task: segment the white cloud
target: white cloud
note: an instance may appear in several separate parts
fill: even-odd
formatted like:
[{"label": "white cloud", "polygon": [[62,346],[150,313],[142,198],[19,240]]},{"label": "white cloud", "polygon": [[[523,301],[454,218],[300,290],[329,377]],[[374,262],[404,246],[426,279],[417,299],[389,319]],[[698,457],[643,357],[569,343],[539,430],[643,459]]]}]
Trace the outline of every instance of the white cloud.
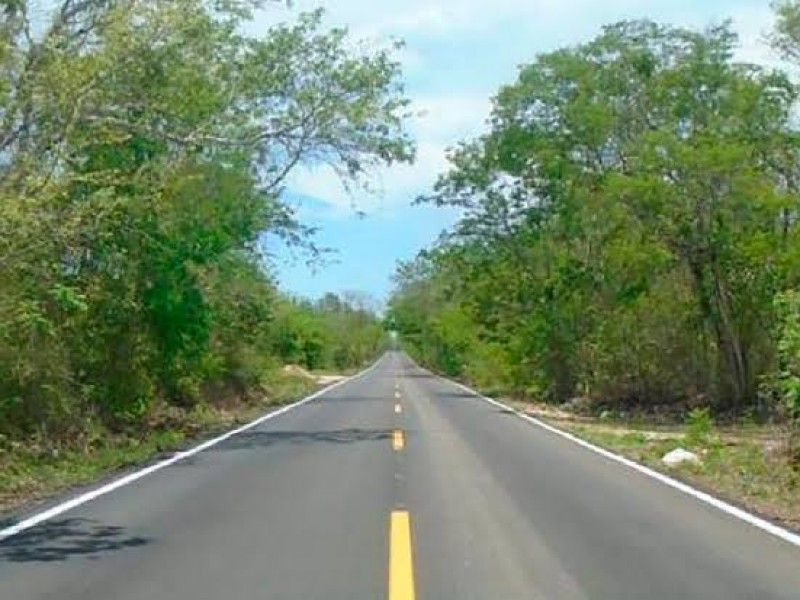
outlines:
[{"label": "white cloud", "polygon": [[491,107],[490,95],[467,95],[445,94],[439,95],[420,96],[414,100],[413,109],[421,113],[412,124],[412,129],[427,137],[446,142],[454,142],[454,136],[460,136],[477,133],[489,115]]},{"label": "white cloud", "polygon": [[357,189],[348,191],[332,169],[325,167],[303,169],[296,172],[289,183],[294,191],[327,201],[336,209],[326,216],[340,215],[348,216],[356,209],[370,212],[390,210],[400,204],[406,204],[432,186],[438,174],[447,168],[446,149],[461,139],[477,135],[481,130],[490,109],[489,96],[469,95],[443,95],[439,96],[421,96],[413,101],[412,111],[419,114],[410,121],[409,128],[417,140],[417,155],[414,165],[395,165],[391,167],[378,169],[371,177],[369,194]]},{"label": "white cloud", "polygon": [[457,20],[453,19],[445,7],[429,4],[391,18],[383,24],[384,27],[388,26],[389,29],[401,31],[416,31],[423,30],[439,32],[445,32],[452,29]]},{"label": "white cloud", "polygon": [[435,182],[437,175],[446,169],[445,153],[446,147],[443,143],[424,141],[418,144],[416,162],[411,165],[404,164],[381,168],[371,173],[368,192],[358,188],[348,190],[336,173],[329,167],[308,168],[297,170],[293,175],[289,184],[293,191],[325,201],[330,205],[328,209],[314,211],[319,215],[327,218],[340,217],[345,218],[351,216],[355,210],[369,213],[390,211],[400,205],[406,205]]},{"label": "white cloud", "polygon": [[324,8],[330,23],[349,27],[354,34],[367,38],[391,36],[464,34],[495,29],[498,24],[526,20],[533,25],[548,23],[566,30],[572,29],[586,21],[586,15],[604,15],[607,22],[624,13],[634,11],[645,12],[654,5],[664,6],[665,0],[421,0],[294,0],[291,10],[273,4],[262,10],[257,20],[261,24],[275,23],[293,12]]},{"label": "white cloud", "polygon": [[[417,34],[449,35],[491,29],[499,23],[529,19],[532,23],[550,20],[572,20],[588,11],[595,12],[599,9],[604,13],[648,7],[648,0],[606,0],[601,3],[596,0],[481,0],[385,0],[369,6],[361,0],[339,0],[335,6],[335,15],[341,15],[358,31],[373,33],[400,35]],[[321,4],[314,0],[301,0],[297,6],[313,6]]]},{"label": "white cloud", "polygon": [[774,27],[774,15],[768,5],[756,7],[740,9],[731,15],[734,26],[740,36],[741,45],[737,53],[737,59],[746,62],[776,66],[780,65],[780,61],[773,50],[769,46],[766,38],[768,34]]}]

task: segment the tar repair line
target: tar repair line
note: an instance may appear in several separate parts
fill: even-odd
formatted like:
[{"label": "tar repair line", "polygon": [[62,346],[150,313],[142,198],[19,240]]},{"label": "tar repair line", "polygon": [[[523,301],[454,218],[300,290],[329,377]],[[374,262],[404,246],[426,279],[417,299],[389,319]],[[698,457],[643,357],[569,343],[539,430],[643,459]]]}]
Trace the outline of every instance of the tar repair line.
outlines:
[{"label": "tar repair line", "polygon": [[170,458],[124,476],[98,488],[85,493],[34,515],[6,528],[0,530],[0,542],[68,511],[134,482],[146,476],[201,452],[230,438],[314,400],[331,391],[372,371],[383,361],[384,355],[370,367],[352,376],[334,383],[296,402],[262,416],[246,424],[210,440],[202,443],[188,450],[176,453]]},{"label": "tar repair line", "polygon": [[423,371],[450,383],[487,402],[496,406],[512,412],[517,416],[543,429],[577,444],[590,451],[628,467],[711,506],[729,515],[739,519],[795,546],[800,547],[800,535],[777,525],[678,480],[627,458],[609,451],[521,412],[492,398],[483,395],[465,385],[440,376],[420,367]]},{"label": "tar repair line", "polygon": [[408,511],[396,510],[391,513],[390,520],[390,546],[389,567],[388,600],[415,600],[415,589],[410,517]]}]

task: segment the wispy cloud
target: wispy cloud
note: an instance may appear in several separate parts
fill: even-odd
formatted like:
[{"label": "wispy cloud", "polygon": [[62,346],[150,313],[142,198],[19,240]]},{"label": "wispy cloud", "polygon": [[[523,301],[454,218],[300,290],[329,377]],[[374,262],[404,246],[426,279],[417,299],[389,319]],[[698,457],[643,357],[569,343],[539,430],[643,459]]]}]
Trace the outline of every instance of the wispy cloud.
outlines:
[{"label": "wispy cloud", "polygon": [[312,167],[299,170],[294,174],[290,182],[291,189],[302,194],[326,200],[337,209],[331,215],[345,217],[357,209],[367,212],[390,210],[400,204],[408,204],[418,195],[433,185],[438,174],[446,169],[446,149],[460,139],[477,134],[481,129],[490,109],[490,99],[488,95],[449,95],[433,96],[419,95],[413,103],[412,110],[416,116],[411,119],[409,127],[417,140],[417,152],[415,164],[410,165],[402,164],[376,170],[371,175],[367,192],[356,187],[348,190],[334,171],[326,167]]},{"label": "wispy cloud", "polygon": [[740,7],[730,15],[733,24],[740,36],[740,46],[737,57],[740,61],[777,67],[783,65],[773,50],[769,47],[768,38],[769,33],[774,27],[775,20],[774,15],[765,2],[762,6],[748,6]]}]

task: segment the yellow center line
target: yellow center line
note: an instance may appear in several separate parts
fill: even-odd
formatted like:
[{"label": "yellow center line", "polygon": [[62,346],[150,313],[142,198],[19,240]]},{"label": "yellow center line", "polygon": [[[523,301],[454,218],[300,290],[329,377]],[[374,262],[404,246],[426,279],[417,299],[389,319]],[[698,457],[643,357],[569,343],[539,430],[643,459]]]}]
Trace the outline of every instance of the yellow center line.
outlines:
[{"label": "yellow center line", "polygon": [[399,429],[394,429],[392,437],[392,446],[395,451],[403,450],[404,445],[404,436],[403,431]]},{"label": "yellow center line", "polygon": [[398,403],[396,403],[394,408],[394,412],[399,415],[402,411],[402,406]]},{"label": "yellow center line", "polygon": [[391,513],[390,524],[390,545],[389,568],[388,600],[415,600],[415,592],[410,517],[409,512],[396,510]]}]

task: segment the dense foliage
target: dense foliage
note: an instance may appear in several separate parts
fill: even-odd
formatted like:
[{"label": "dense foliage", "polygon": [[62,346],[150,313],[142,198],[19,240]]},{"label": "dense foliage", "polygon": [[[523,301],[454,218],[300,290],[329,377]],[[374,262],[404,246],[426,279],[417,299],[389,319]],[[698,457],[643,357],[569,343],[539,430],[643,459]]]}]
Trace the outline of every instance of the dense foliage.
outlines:
[{"label": "dense foliage", "polygon": [[[347,178],[359,179],[374,165],[409,160],[413,149],[402,127],[406,104],[390,51],[358,52],[343,30],[322,30],[319,13],[299,15],[294,23],[276,24],[259,37],[245,36],[243,23],[261,3],[257,0],[172,0],[164,3],[133,0],[63,0],[49,5],[22,0],[0,4],[0,437],[38,435],[67,440],[94,424],[119,429],[142,421],[158,403],[190,408],[224,385],[243,390],[258,384],[265,370],[285,359],[311,366],[356,366],[376,351],[375,318],[347,303],[328,312],[295,304],[279,296],[260,247],[266,236],[302,243],[306,232],[280,197],[286,177],[297,165],[326,163]],[[357,350],[311,349],[314,343],[327,344],[341,329],[360,342]]]},{"label": "dense foliage", "polygon": [[[514,393],[558,401],[581,397],[597,406],[679,413],[698,405],[725,412],[770,411],[780,402],[797,405],[797,359],[785,355],[796,351],[796,292],[800,270],[799,212],[800,144],[795,120],[798,89],[784,72],[734,61],[737,38],[727,23],[700,32],[643,21],[612,24],[591,42],[541,55],[521,69],[516,82],[501,88],[494,99],[489,132],[451,151],[449,171],[441,176],[433,193],[420,201],[461,208],[462,220],[434,246],[399,268],[389,316],[410,350],[422,360],[446,372]],[[800,59],[800,2],[784,2],[777,7],[779,22],[772,41],[786,59]]]},{"label": "dense foliage", "polygon": [[378,355],[387,345],[386,335],[382,323],[378,318],[372,301],[358,294],[350,293],[339,295],[329,293],[316,302],[302,299],[286,299],[276,306],[272,338],[273,344],[268,354],[280,358],[284,363],[301,365],[308,369],[341,371],[364,364]]}]

